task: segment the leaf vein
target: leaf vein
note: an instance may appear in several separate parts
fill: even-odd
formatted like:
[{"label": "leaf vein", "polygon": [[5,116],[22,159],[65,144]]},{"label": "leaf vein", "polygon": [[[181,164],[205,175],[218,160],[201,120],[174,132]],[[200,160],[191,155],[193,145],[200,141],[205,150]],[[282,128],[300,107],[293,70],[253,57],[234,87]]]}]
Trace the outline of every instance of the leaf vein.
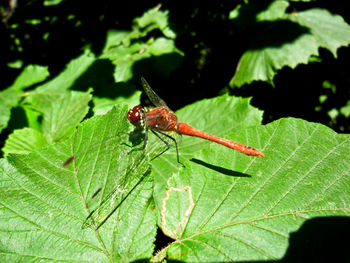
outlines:
[{"label": "leaf vein", "polygon": [[[308,172],[297,180],[285,193],[266,213],[267,214],[281,202],[297,185],[309,175],[310,175],[313,170],[320,164],[339,147],[349,141],[350,141],[350,140],[345,140],[343,143],[339,144],[332,148],[332,150],[328,151],[328,153],[311,167]],[[321,126],[317,126],[317,129],[314,129],[314,130],[310,135],[308,138],[310,138],[310,136]],[[300,145],[299,149],[301,147]]]}]

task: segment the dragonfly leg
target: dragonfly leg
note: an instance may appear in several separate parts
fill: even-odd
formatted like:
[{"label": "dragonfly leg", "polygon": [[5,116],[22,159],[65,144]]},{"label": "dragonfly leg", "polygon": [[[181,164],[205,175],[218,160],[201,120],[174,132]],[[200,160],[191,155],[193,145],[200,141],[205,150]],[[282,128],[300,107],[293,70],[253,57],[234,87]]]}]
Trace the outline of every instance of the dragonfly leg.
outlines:
[{"label": "dragonfly leg", "polygon": [[135,151],[142,150],[144,150],[146,147],[148,139],[148,129],[145,130],[145,135],[143,145],[141,147],[135,148],[128,152],[128,154],[130,154]]},{"label": "dragonfly leg", "polygon": [[158,157],[167,151],[170,147],[169,143],[162,138],[158,133],[159,133],[168,138],[174,141],[177,155],[177,162],[183,166],[184,168],[185,166],[184,164],[180,162],[178,148],[176,139],[169,135],[159,131],[155,132],[155,131],[151,129],[152,132],[165,144],[166,144],[167,148],[160,153],[156,156],[152,158],[152,160]]}]

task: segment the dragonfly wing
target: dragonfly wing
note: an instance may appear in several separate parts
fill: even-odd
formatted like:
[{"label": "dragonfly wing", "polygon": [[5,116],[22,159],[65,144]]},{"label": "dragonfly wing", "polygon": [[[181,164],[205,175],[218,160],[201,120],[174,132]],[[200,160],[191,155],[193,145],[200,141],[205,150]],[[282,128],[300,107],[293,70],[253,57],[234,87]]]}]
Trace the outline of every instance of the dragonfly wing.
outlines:
[{"label": "dragonfly wing", "polygon": [[88,199],[86,202],[87,207],[90,212],[83,224],[82,228],[90,227],[98,229],[113,215],[127,198],[149,173],[148,170],[149,169],[148,160],[144,151],[136,151],[132,154],[123,153],[117,156],[118,161],[118,165],[111,165],[113,168],[113,172],[105,175],[107,177],[104,185],[99,187]]},{"label": "dragonfly wing", "polygon": [[143,88],[147,95],[150,100],[156,107],[165,106],[167,107],[166,103],[155,93],[147,82],[142,76],[141,79],[141,80]]},{"label": "dragonfly wing", "polygon": [[[83,223],[83,228],[95,226],[97,230],[98,229],[106,222],[119,207],[126,198],[125,196],[123,199],[122,192],[122,188],[121,190],[120,187],[116,188],[103,199],[99,206],[90,212],[90,213]],[[101,189],[97,189],[99,190],[94,194],[92,198],[95,198],[99,193]]]}]

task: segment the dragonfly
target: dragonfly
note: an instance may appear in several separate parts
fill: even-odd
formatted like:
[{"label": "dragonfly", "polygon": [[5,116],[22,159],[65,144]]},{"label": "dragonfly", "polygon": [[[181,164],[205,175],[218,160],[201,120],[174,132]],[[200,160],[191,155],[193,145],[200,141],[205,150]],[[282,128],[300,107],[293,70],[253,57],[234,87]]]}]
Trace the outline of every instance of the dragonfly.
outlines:
[{"label": "dragonfly", "polygon": [[[136,150],[141,150],[146,148],[148,139],[148,132],[150,131],[156,135],[166,146],[164,150],[151,159],[152,160],[158,157],[170,148],[170,144],[162,136],[169,138],[175,143],[178,163],[183,165],[180,161],[178,148],[176,140],[166,132],[175,132],[182,135],[194,136],[209,140],[239,151],[251,156],[265,156],[262,152],[248,146],[209,134],[198,130],[185,123],[179,122],[177,116],[170,110],[166,104],[151,88],[145,79],[141,78],[143,89],[155,107],[151,108],[138,105],[128,111],[127,118],[138,129],[145,129],[145,135],[143,145],[128,152],[128,154]],[[93,227],[98,230],[112,215],[141,182],[147,174],[145,171],[141,172],[136,171],[138,167],[146,162],[145,156],[145,152],[140,152],[141,155],[129,160],[129,164],[126,165],[127,169],[120,172],[120,178],[116,187],[106,196],[103,199],[96,208],[92,208],[88,216],[83,223],[83,228],[88,227]],[[91,196],[91,200],[96,199],[103,192],[101,187]],[[75,159],[75,157],[71,157],[62,164],[65,166]],[[132,178],[132,182],[125,182]]]},{"label": "dragonfly", "polygon": [[167,105],[152,89],[145,79],[141,77],[142,86],[148,97],[155,107],[151,108],[145,107],[138,105],[129,110],[127,114],[127,119],[138,128],[145,130],[145,136],[143,146],[134,150],[145,149],[147,143],[149,130],[165,143],[166,148],[152,159],[155,159],[167,151],[170,147],[169,143],[160,136],[162,135],[174,141],[177,155],[177,162],[183,165],[180,161],[177,143],[175,138],[164,132],[176,132],[177,134],[198,137],[217,143],[250,156],[264,157],[264,154],[258,150],[240,143],[235,142],[224,138],[218,137],[196,129],[186,123],[180,122],[178,121],[178,117],[171,111]]}]

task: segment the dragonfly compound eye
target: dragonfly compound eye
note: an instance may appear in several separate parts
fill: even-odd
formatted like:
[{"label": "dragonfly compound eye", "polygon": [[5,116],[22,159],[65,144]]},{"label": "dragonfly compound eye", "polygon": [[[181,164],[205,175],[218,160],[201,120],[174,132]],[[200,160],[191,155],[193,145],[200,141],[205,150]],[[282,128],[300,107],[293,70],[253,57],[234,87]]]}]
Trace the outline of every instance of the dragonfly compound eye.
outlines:
[{"label": "dragonfly compound eye", "polygon": [[141,111],[140,111],[142,107],[143,106],[136,106],[132,109],[130,109],[127,115],[127,119],[132,123],[135,124],[139,122],[141,117]]}]

